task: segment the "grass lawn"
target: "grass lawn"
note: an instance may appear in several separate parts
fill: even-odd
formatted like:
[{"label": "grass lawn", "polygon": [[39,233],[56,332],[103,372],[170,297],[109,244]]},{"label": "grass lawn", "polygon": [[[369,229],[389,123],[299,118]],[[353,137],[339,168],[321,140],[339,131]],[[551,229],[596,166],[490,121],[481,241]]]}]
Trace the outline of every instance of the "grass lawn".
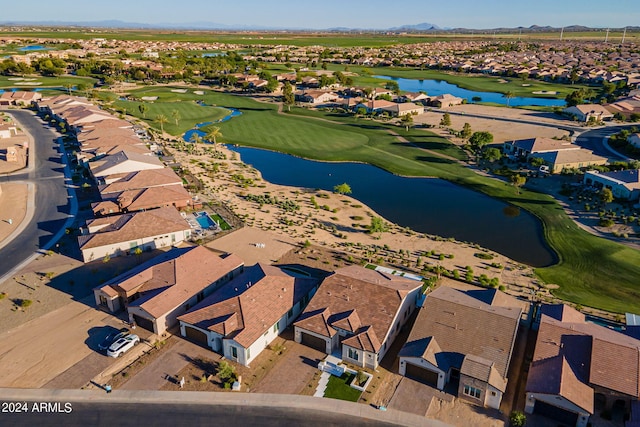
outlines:
[{"label": "grass lawn", "polygon": [[[44,77],[36,75],[32,76],[21,77],[15,76],[0,76],[0,89],[13,88],[18,88],[22,90],[33,90],[34,88],[57,87],[62,87],[69,84],[76,86],[82,83],[92,88],[96,81],[97,80],[89,77],[64,76],[58,77]],[[30,83],[28,84],[19,84],[21,83]]]},{"label": "grass lawn", "polygon": [[353,402],[357,402],[362,392],[349,386],[355,375],[353,374],[346,373],[339,377],[332,375],[331,374],[323,397],[349,401]]},{"label": "grass lawn", "polygon": [[230,230],[231,226],[218,214],[214,214],[210,216],[214,221],[218,223],[222,231]]},{"label": "grass lawn", "polygon": [[[640,251],[591,235],[578,227],[551,196],[523,189],[518,195],[512,186],[503,181],[482,176],[453,160],[441,157],[408,144],[399,142],[388,131],[392,130],[418,146],[458,159],[464,159],[467,155],[445,139],[420,129],[411,129],[407,132],[404,128],[333,113],[295,108],[288,114],[277,114],[277,106],[219,92],[206,92],[203,97],[206,103],[238,108],[243,114],[219,125],[223,135],[222,142],[269,149],[317,160],[365,162],[399,175],[439,177],[524,208],[542,220],[546,239],[558,254],[559,264],[535,270],[545,282],[561,285],[554,293],[560,297],[576,303],[616,312],[640,312],[640,288],[637,281],[640,276]],[[165,87],[155,93],[170,97],[177,97]]]},{"label": "grass lawn", "polygon": [[[199,123],[218,120],[229,114],[230,110],[223,108],[211,106],[202,106],[190,100],[181,101],[177,100],[169,100],[165,101],[160,99],[156,101],[130,101],[116,100],[112,105],[116,110],[123,112],[126,108],[126,113],[146,122],[155,129],[160,129],[160,124],[155,120],[157,116],[161,114],[165,116],[168,120],[164,125],[165,132],[177,136],[181,135]],[[148,108],[144,116],[138,107],[144,103]],[[176,120],[172,115],[174,111],[179,111],[179,119],[176,125]]]},{"label": "grass lawn", "polygon": [[[505,93],[511,90],[516,96],[525,97],[539,97],[563,99],[571,92],[588,86],[549,83],[531,79],[524,81],[518,77],[487,76],[474,74],[447,73],[435,70],[422,70],[414,68],[378,67],[365,69],[372,75],[385,75],[393,77],[411,79],[425,79],[442,80],[466,89],[476,91]],[[365,84],[372,79],[376,80],[376,85],[383,86],[387,81],[368,76],[353,79],[359,84]],[[557,91],[558,95],[547,95],[533,94],[537,91]],[[363,67],[351,67],[351,71],[362,73]],[[505,79],[508,83],[499,83]],[[526,83],[530,86],[521,86]]]}]

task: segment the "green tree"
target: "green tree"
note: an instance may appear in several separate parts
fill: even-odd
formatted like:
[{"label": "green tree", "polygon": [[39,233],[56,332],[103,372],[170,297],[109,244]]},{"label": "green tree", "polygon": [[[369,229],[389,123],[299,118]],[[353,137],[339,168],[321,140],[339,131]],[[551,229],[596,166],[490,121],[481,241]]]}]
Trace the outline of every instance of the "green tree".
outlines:
[{"label": "green tree", "polygon": [[472,131],[471,127],[469,123],[465,123],[461,132],[461,137],[466,140],[472,135]]},{"label": "green tree", "polygon": [[346,182],[341,184],[334,186],[333,190],[335,193],[343,195],[352,193],[351,187]]},{"label": "green tree", "polygon": [[612,193],[611,189],[607,188],[603,188],[600,192],[600,199],[605,205],[612,202],[614,199],[613,193]]},{"label": "green tree", "polygon": [[444,113],[444,114],[440,122],[440,125],[443,126],[450,126],[451,124],[451,118],[449,113]]},{"label": "green tree", "polygon": [[224,382],[231,379],[235,377],[235,367],[227,362],[225,361],[221,361],[218,366],[218,370],[217,374],[220,379]]},{"label": "green tree", "polygon": [[510,427],[524,427],[526,424],[526,415],[523,413],[519,411],[514,411],[510,413],[509,419]]},{"label": "green tree", "polygon": [[155,119],[156,122],[160,125],[161,129],[161,133],[164,134],[164,123],[165,125],[168,121],[167,117],[163,114],[158,114]]},{"label": "green tree", "polygon": [[283,104],[287,106],[288,111],[290,111],[291,106],[294,105],[295,101],[295,96],[293,92],[293,87],[288,81],[284,83],[283,90]]},{"label": "green tree", "polygon": [[379,233],[378,238],[380,238],[382,233],[388,231],[389,227],[387,223],[385,223],[383,219],[379,217],[373,217],[371,218],[371,222],[369,228],[369,232],[370,234]]},{"label": "green tree", "polygon": [[493,136],[491,133],[484,131],[477,131],[479,132],[474,132],[471,136],[469,140],[470,144],[477,150],[480,150],[484,146],[493,142]]},{"label": "green tree", "polygon": [[395,81],[391,80],[391,81],[386,82],[385,87],[387,90],[391,90],[392,92],[396,94],[399,93],[399,85],[397,81]]},{"label": "green tree", "polygon": [[175,122],[175,125],[178,126],[181,116],[179,110],[175,109],[173,111],[172,109],[171,115]]},{"label": "green tree", "polygon": [[203,139],[201,135],[195,132],[191,135],[189,141],[197,145],[203,142]]},{"label": "green tree", "polygon": [[408,114],[403,115],[401,119],[402,124],[405,126],[407,133],[410,127],[413,125],[414,121],[413,117],[411,114],[407,113]]},{"label": "green tree", "polygon": [[483,158],[492,163],[498,160],[502,157],[502,153],[499,149],[494,147],[490,147],[490,148],[485,149],[483,153]]},{"label": "green tree", "polygon": [[204,138],[205,139],[213,143],[214,145],[217,144],[217,138],[221,138],[223,136],[221,132],[220,127],[212,126],[208,131]]},{"label": "green tree", "polygon": [[143,118],[146,118],[146,113],[147,113],[149,108],[147,104],[145,103],[141,103],[138,107],[138,109],[143,116]]},{"label": "green tree", "polygon": [[526,183],[526,179],[524,176],[517,174],[513,174],[510,179],[510,180],[512,184],[516,189],[517,194],[521,194],[519,189]]},{"label": "green tree", "polygon": [[67,89],[68,93],[68,95],[71,95],[71,90],[72,90],[74,85],[69,83],[63,85],[64,88]]}]

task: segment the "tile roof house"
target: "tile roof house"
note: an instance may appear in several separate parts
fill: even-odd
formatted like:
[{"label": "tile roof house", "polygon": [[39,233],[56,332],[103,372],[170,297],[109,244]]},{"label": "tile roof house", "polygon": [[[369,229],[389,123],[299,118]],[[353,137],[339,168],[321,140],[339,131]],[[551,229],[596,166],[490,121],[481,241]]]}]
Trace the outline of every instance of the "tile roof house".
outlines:
[{"label": "tile roof house", "polygon": [[78,243],[85,262],[103,258],[107,255],[111,257],[129,253],[135,249],[148,250],[179,244],[191,236],[191,228],[187,221],[182,217],[175,207],[167,207],[152,210],[87,220],[87,227],[89,234],[78,236]]},{"label": "tile roof house", "polygon": [[599,104],[583,104],[579,105],[573,106],[564,109],[563,112],[576,118],[576,120],[583,122],[587,122],[592,119],[598,121],[611,120],[614,114],[610,110]]},{"label": "tile roof house", "polygon": [[597,410],[609,409],[614,405],[618,406],[628,414],[631,403],[640,399],[640,341],[617,331],[586,321],[585,315],[568,306],[559,304],[542,306],[535,351],[527,379],[525,413],[538,413],[570,425],[581,427],[587,426],[590,415]]},{"label": "tile roof house", "polygon": [[165,167],[163,163],[157,157],[133,152],[126,149],[92,162],[88,163],[90,173],[97,182],[107,184],[114,182],[111,180],[107,180],[106,177],[117,174],[129,173],[147,169],[160,169]]},{"label": "tile roof house", "polygon": [[96,216],[140,211],[163,207],[173,206],[178,209],[183,209],[193,205],[193,200],[190,194],[181,184],[169,186],[156,186],[148,188],[129,190],[118,193],[112,193],[101,195],[102,201],[100,202],[92,203],[92,210]]},{"label": "tile roof house", "polygon": [[421,282],[357,266],[350,266],[336,270],[334,274],[325,279],[305,310],[294,324],[295,330],[295,340],[329,354],[339,351],[343,359],[353,364],[374,369],[378,366],[401,328],[415,308],[421,289]]},{"label": "tile roof house", "polygon": [[564,170],[578,169],[585,168],[596,165],[604,165],[608,163],[608,158],[594,154],[591,150],[583,149],[577,150],[567,150],[533,154],[531,157],[540,158],[548,165],[552,173],[560,173]]},{"label": "tile roof house", "polygon": [[107,194],[139,189],[148,188],[156,186],[168,186],[182,184],[181,178],[170,168],[162,168],[160,169],[151,169],[136,171],[124,174],[118,179],[112,183],[98,186],[98,190],[103,196]]},{"label": "tile roof house", "polygon": [[538,137],[532,138],[518,140],[508,141],[503,144],[503,151],[507,154],[513,155],[519,157],[527,157],[534,154],[568,150],[579,150],[580,146],[573,144],[568,141],[552,139],[553,138]]},{"label": "tile roof house", "polygon": [[319,283],[318,279],[296,277],[277,267],[263,264],[257,264],[245,269],[243,273],[216,291],[188,312],[178,318],[182,335],[206,346],[221,354],[226,358],[247,366],[296,318],[316,291]]},{"label": "tile roof house", "polygon": [[583,181],[584,184],[600,189],[603,188],[609,188],[615,198],[630,201],[637,201],[640,197],[640,170],[637,169],[633,170],[626,170],[601,173],[597,171],[587,171],[584,176]]},{"label": "tile roof house", "polygon": [[177,318],[217,289],[242,272],[244,264],[240,258],[232,254],[222,256],[203,246],[195,246],[186,248],[175,248],[148,261],[110,280],[101,286],[94,288],[94,297],[98,306],[110,312],[115,312],[126,309],[130,322],[160,335],[177,324]]},{"label": "tile roof house", "polygon": [[498,409],[507,383],[507,374],[522,313],[522,303],[497,290],[478,290],[462,291],[442,286],[428,294],[407,341],[399,353],[400,360],[399,373],[442,390],[452,378],[459,377],[458,396],[474,403]]}]

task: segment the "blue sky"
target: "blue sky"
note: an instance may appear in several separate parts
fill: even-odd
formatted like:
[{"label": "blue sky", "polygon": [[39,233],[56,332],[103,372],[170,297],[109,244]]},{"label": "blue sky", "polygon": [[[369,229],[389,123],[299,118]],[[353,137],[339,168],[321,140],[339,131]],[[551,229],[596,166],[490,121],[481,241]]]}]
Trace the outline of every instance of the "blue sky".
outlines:
[{"label": "blue sky", "polygon": [[116,19],[127,22],[179,24],[197,22],[209,22],[236,25],[321,29],[333,27],[382,28],[427,22],[443,27],[485,28],[548,25],[559,27],[577,24],[595,27],[621,27],[640,24],[640,0],[456,0],[271,0],[186,0],[182,1],[168,0],[4,0],[0,17],[0,22],[57,20],[62,21],[95,21]]}]

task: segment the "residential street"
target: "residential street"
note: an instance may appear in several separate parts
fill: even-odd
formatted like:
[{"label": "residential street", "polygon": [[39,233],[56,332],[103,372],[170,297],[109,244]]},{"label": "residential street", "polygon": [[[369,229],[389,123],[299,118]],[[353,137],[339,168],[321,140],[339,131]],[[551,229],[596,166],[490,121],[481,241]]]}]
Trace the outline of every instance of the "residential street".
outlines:
[{"label": "residential street", "polygon": [[19,237],[10,242],[0,250],[0,278],[22,263],[37,251],[49,249],[52,244],[52,238],[58,233],[64,232],[65,221],[76,213],[67,191],[67,181],[64,175],[64,163],[56,140],[59,135],[45,126],[43,122],[30,110],[12,110],[11,113],[25,131],[31,135],[33,141],[30,150],[29,166],[26,171],[21,171],[0,177],[0,184],[4,182],[29,182],[35,185],[35,204],[32,217]]}]

